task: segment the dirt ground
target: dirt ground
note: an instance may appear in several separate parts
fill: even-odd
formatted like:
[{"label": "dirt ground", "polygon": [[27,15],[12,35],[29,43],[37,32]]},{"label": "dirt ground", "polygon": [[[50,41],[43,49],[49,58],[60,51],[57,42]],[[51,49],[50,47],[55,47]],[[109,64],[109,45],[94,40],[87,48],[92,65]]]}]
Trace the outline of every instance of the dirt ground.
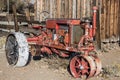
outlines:
[{"label": "dirt ground", "polygon": [[[69,59],[67,60],[65,59],[61,59],[57,57],[52,57],[52,59],[48,58],[43,58],[40,60],[34,61],[32,58],[29,64],[27,66],[19,68],[11,67],[13,66],[8,65],[5,54],[4,47],[3,45],[3,48],[0,49],[0,80],[84,80],[82,79],[77,79],[73,78],[67,70],[67,64],[69,63]],[[105,49],[101,50],[103,51],[98,51],[98,55],[102,62],[103,68],[103,70],[99,76],[88,79],[89,80],[120,80],[120,47],[116,46],[118,47],[113,47]]]}]

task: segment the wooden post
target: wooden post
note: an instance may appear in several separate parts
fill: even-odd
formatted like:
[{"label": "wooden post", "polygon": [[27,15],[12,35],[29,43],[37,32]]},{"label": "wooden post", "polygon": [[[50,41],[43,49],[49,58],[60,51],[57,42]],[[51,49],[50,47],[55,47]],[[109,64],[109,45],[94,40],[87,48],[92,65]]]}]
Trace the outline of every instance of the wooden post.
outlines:
[{"label": "wooden post", "polygon": [[105,32],[106,20],[105,22],[106,18],[106,0],[101,0],[101,4],[102,2],[101,6],[102,4],[100,17],[101,18],[100,21],[101,19],[100,24],[100,29],[101,41],[105,41]]},{"label": "wooden post", "polygon": [[[101,48],[101,36],[100,31],[101,33],[100,26],[100,20],[101,8],[101,1],[98,1],[99,7],[97,8],[99,8],[97,12],[97,21],[96,26],[97,24],[96,37],[97,46],[100,50]],[[94,7],[95,5],[97,3],[94,3]]]},{"label": "wooden post", "polygon": [[16,6],[14,3],[12,6],[14,19],[15,29],[16,32],[20,31],[19,30],[17,19]]}]

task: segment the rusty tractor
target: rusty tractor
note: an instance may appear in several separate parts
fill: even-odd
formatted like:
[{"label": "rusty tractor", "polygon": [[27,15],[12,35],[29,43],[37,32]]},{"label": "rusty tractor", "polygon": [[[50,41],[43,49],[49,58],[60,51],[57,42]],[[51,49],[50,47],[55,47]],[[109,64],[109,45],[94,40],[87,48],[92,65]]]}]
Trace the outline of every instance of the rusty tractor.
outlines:
[{"label": "rusty tractor", "polygon": [[95,51],[95,48],[93,43],[94,39],[93,39],[96,33],[96,17],[97,7],[93,7],[93,15],[92,19],[87,18],[79,19],[46,19],[46,23],[45,26],[33,26],[33,28],[41,30],[39,35],[33,35],[32,37],[28,37],[26,38],[24,34],[20,32],[15,32],[8,35],[5,48],[7,60],[9,64],[14,66],[17,67],[25,66],[28,61],[29,54],[31,54],[33,56],[38,56],[42,54],[46,53],[50,55],[52,54],[56,54],[60,56],[61,57],[65,57],[63,58],[70,57],[71,55],[73,56],[70,61],[69,66],[70,71],[74,78],[79,78],[83,76],[86,76],[86,78],[91,78],[89,77],[97,76],[101,71],[102,66],[101,63],[100,59],[96,56],[98,55],[91,53]]}]

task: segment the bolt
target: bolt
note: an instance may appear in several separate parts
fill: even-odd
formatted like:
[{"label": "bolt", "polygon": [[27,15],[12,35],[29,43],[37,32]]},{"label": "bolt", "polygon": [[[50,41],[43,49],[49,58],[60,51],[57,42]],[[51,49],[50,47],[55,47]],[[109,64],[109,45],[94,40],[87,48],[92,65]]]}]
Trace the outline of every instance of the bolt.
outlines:
[{"label": "bolt", "polygon": [[80,70],[83,70],[85,68],[82,66],[80,66]]}]

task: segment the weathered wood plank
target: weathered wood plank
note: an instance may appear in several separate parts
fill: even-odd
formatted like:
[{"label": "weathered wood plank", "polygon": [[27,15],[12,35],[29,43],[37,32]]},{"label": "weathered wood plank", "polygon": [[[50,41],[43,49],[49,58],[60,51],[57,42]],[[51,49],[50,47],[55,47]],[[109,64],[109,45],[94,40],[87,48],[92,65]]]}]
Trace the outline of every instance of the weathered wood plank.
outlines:
[{"label": "weathered wood plank", "polygon": [[[119,27],[120,23],[120,0],[117,0],[116,8],[117,6],[116,15],[116,24],[117,28],[116,32],[117,36],[118,37],[120,33],[120,25]],[[120,37],[119,36],[119,38],[120,38]]]},{"label": "weathered wood plank", "polygon": [[43,0],[38,0],[40,1],[39,4],[40,7],[39,8],[38,17],[39,15],[39,21],[42,21],[43,19],[41,15],[41,13],[43,10]]},{"label": "weathered wood plank", "polygon": [[50,18],[53,18],[53,0],[50,0]]},{"label": "weathered wood plank", "polygon": [[77,18],[81,18],[80,14],[81,14],[80,10],[81,11],[80,5],[81,7],[80,3],[81,5],[81,1],[79,0],[77,0]]},{"label": "weathered wood plank", "polygon": [[111,0],[111,4],[110,9],[111,7],[110,14],[110,37],[114,36],[113,35],[114,27],[113,29],[114,23],[114,0]]},{"label": "weathered wood plank", "polygon": [[73,5],[72,17],[73,18],[77,18],[77,13],[76,15],[77,11],[77,7],[76,4],[77,6],[77,1],[75,0],[73,0],[73,4],[72,7]]},{"label": "weathered wood plank", "polygon": [[[90,14],[92,17],[93,13],[93,5],[94,7],[93,2],[95,0],[90,0]],[[98,7],[100,6],[95,5]]]},{"label": "weathered wood plank", "polygon": [[34,20],[38,19],[37,18],[37,0],[35,0],[34,7],[34,16],[35,14]]},{"label": "weathered wood plank", "polygon": [[72,6],[72,2],[74,1],[70,0],[69,1],[69,18],[72,18],[72,9],[73,11]]},{"label": "weathered wood plank", "polygon": [[61,18],[65,18],[65,0],[60,0],[62,1],[61,4]]},{"label": "weathered wood plank", "polygon": [[105,40],[105,35],[106,23],[106,0],[102,0],[102,5],[101,18],[102,22],[101,20],[101,39],[104,40]]},{"label": "weathered wood plank", "polygon": [[85,17],[86,13],[86,0],[82,0],[81,3],[81,16],[84,17]]},{"label": "weathered wood plank", "polygon": [[106,1],[107,5],[106,14],[107,18],[106,23],[106,32],[105,35],[106,33],[106,38],[109,38],[110,36],[110,8],[111,0],[106,0],[107,2]]},{"label": "weathered wood plank", "polygon": [[119,7],[117,5],[117,0],[115,0],[114,11],[114,31],[113,35],[116,36],[117,36],[117,18],[118,16],[117,15],[118,11],[117,11]]},{"label": "weathered wood plank", "polygon": [[86,17],[90,17],[90,13],[92,9],[91,10],[90,3],[91,0],[87,0],[86,3]]},{"label": "weathered wood plank", "polygon": [[[100,19],[101,9],[101,5],[99,5],[98,8],[99,10],[97,12],[97,25],[96,23],[97,27],[96,34],[95,39],[96,37],[97,46],[100,50],[101,48],[101,38],[100,31],[101,33],[100,24]],[[99,0],[98,3],[101,4],[101,1]],[[94,0],[94,1],[95,1],[96,0]],[[95,4],[96,4],[96,3],[95,2]]]},{"label": "weathered wood plank", "polygon": [[57,0],[57,18],[60,18],[61,12],[61,0]]},{"label": "weathered wood plank", "polygon": [[53,4],[52,2],[53,6],[53,9],[52,7],[53,10],[52,9],[53,12],[53,18],[56,18],[56,0],[53,0]]},{"label": "weathered wood plank", "polygon": [[69,13],[68,15],[69,9],[69,0],[65,0],[65,18],[69,18]]}]

